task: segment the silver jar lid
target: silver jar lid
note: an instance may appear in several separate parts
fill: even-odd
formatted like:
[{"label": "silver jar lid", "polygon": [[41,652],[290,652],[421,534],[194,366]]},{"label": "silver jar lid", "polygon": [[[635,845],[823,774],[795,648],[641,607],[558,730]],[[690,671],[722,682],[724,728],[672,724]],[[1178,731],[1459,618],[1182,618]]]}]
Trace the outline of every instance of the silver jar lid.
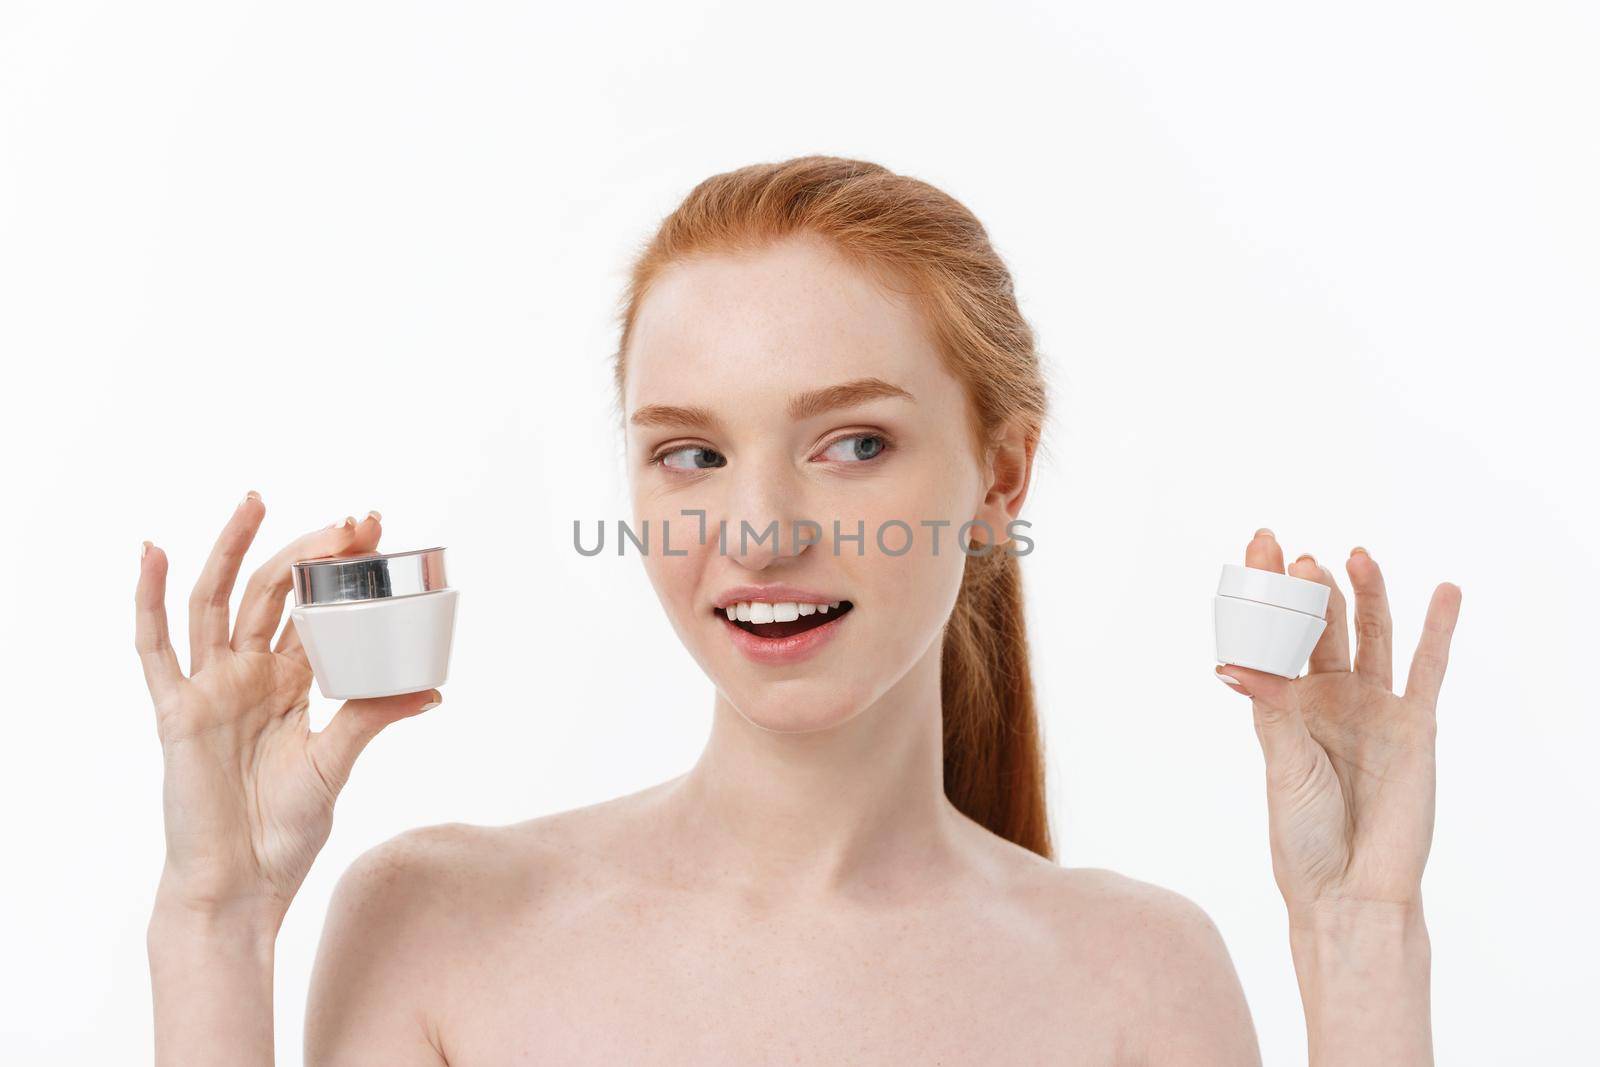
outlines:
[{"label": "silver jar lid", "polygon": [[293,562],[292,569],[296,606],[359,601],[419,594],[447,587],[443,546],[404,552],[322,557]]}]

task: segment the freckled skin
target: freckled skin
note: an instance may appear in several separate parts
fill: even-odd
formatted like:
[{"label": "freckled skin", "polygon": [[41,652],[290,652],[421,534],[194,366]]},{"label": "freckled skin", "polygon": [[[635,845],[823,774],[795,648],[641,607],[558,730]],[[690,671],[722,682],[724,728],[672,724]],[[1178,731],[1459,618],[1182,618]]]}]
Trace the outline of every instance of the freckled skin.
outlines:
[{"label": "freckled skin", "polygon": [[[713,729],[699,762],[686,774],[621,798],[504,827],[433,826],[406,833],[364,854],[339,882],[308,999],[307,1064],[485,1065],[528,1064],[1259,1064],[1244,996],[1220,936],[1201,910],[1177,894],[1100,869],[1066,869],[999,838],[959,813],[943,798],[938,694],[940,633],[958,593],[964,560],[953,544],[956,525],[980,517],[1002,532],[1026,494],[971,449],[964,386],[945,369],[915,309],[813,239],[794,239],[748,255],[703,257],[668,268],[644,300],[629,351],[624,412],[649,404],[704,406],[723,420],[722,430],[628,427],[627,450],[635,526],[671,518],[678,556],[648,555],[644,568],[677,635],[715,687]],[[717,593],[734,585],[778,581],[812,587],[856,603],[833,642],[801,664],[756,665],[738,653],[709,609]],[[796,422],[786,410],[794,394],[871,375],[906,389],[916,401],[884,398]],[[761,527],[777,518],[786,541],[723,554],[677,534],[695,530],[683,507]],[[865,553],[788,543],[791,518],[864,520]],[[814,458],[844,431],[885,432],[893,445],[870,462],[822,464]],[[713,448],[727,464],[681,477],[647,462],[661,445]],[[891,517],[912,523],[915,549],[897,558],[879,552],[872,531]],[[937,558],[920,519],[949,519]]]}]

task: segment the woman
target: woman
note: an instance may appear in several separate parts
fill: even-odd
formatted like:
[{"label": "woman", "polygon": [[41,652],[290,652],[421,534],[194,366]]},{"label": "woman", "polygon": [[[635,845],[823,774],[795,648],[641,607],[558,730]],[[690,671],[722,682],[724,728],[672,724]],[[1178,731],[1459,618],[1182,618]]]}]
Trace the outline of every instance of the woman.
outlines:
[{"label": "woman", "polygon": [[[671,524],[670,549],[645,552],[647,572],[677,634],[715,685],[714,724],[703,754],[687,774],[606,803],[497,828],[453,824],[414,829],[363,854],[338,883],[317,958],[305,1034],[308,1064],[757,1063],[1258,1064],[1257,1043],[1237,976],[1215,926],[1186,898],[1106,871],[1053,863],[1022,613],[1017,530],[1046,404],[1040,369],[1005,268],[969,211],[932,187],[860,161],[809,157],[721,174],[699,185],[662,226],[633,269],[616,363],[636,529]],[[228,521],[191,596],[191,676],[182,676],[165,628],[165,554],[146,545],[137,595],[137,639],[165,747],[167,859],[149,932],[159,1063],[271,1063],[274,933],[330,829],[333,804],[363,746],[387,724],[436,705],[439,692],[345,703],[323,732],[307,730],[308,664],[291,625],[275,641],[295,558],[374,551],[381,534],[377,512],[293,540],[250,577],[230,637],[228,597],[265,508],[251,493]],[[1358,548],[1347,561],[1360,640],[1352,669],[1344,600],[1329,570],[1303,555],[1288,573],[1330,585],[1329,624],[1304,677],[1292,681],[1229,665],[1218,676],[1250,697],[1266,760],[1273,868],[1287,905],[1313,1063],[1430,1062],[1429,957],[1419,886],[1432,832],[1434,708],[1460,603],[1456,585],[1437,586],[1403,697],[1392,692],[1390,622],[1378,565]],[[1246,565],[1283,572],[1282,549],[1265,529],[1246,546]]]}]

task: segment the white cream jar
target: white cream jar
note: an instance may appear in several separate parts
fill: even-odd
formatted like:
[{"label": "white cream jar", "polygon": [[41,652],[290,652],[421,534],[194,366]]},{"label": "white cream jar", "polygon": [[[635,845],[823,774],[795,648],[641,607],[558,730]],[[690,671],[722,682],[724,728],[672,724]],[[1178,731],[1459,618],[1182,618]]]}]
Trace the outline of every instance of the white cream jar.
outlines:
[{"label": "white cream jar", "polygon": [[1234,664],[1288,678],[1298,678],[1326,625],[1326,607],[1332,590],[1327,585],[1263,569],[1224,564],[1213,606],[1217,663]]},{"label": "white cream jar", "polygon": [[292,564],[296,605],[290,612],[322,695],[329,699],[371,698],[429,690],[446,682],[459,591],[447,585],[443,546],[407,552],[307,559]]}]

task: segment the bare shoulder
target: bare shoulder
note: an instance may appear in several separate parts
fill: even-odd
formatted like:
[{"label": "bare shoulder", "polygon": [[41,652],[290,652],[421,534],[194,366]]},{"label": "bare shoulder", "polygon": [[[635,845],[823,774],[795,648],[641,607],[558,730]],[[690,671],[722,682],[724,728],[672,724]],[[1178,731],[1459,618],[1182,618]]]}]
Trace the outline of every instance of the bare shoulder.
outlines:
[{"label": "bare shoulder", "polygon": [[457,986],[471,983],[489,958],[505,948],[508,936],[535,918],[561,913],[560,902],[580,899],[587,864],[621,823],[617,816],[630,798],[619,799],[499,827],[455,822],[412,828],[367,849],[342,873],[331,898],[315,960],[307,1004],[305,1035],[306,1063],[341,1064],[366,1054],[400,1066],[443,1064],[440,1021],[459,998]]},{"label": "bare shoulder", "polygon": [[527,874],[527,868],[514,862],[507,853],[507,844],[515,838],[514,828],[453,822],[412,828],[369,848],[353,861],[338,881],[330,906],[330,916],[367,926],[382,926],[396,934],[401,926],[437,912],[438,919],[456,912],[456,902],[482,892],[492,883],[505,883]]},{"label": "bare shoulder", "polygon": [[1080,982],[1086,975],[1125,1009],[1131,1055],[1146,1062],[1166,1064],[1260,1064],[1258,1041],[1238,975],[1217,925],[1200,905],[1180,893],[1103,868],[1064,868],[1045,862],[1026,880],[1032,907],[1041,913],[1070,957],[1070,970]]},{"label": "bare shoulder", "polygon": [[1147,954],[1154,950],[1170,950],[1175,948],[1206,949],[1221,945],[1221,933],[1208,914],[1191,899],[1175,891],[1103,868],[1078,868],[1056,867],[1048,879],[1055,904],[1064,909],[1064,917],[1071,921],[1086,922],[1106,932],[1109,943],[1131,954]]},{"label": "bare shoulder", "polygon": [[368,908],[397,907],[415,910],[450,902],[458,895],[481,892],[488,883],[512,881],[540,873],[527,865],[527,850],[537,848],[547,835],[528,831],[531,824],[549,825],[554,816],[525,823],[493,826],[454,822],[417,827],[393,836],[360,854],[341,877],[334,899]]},{"label": "bare shoulder", "polygon": [[343,919],[396,934],[406,925],[423,931],[447,926],[458,936],[478,927],[491,936],[499,932],[510,911],[525,912],[547,906],[584,879],[587,867],[619,841],[630,825],[623,817],[641,793],[505,825],[481,825],[458,822],[436,824],[407,830],[363,852],[342,875],[330,906],[330,920],[336,911]]}]

